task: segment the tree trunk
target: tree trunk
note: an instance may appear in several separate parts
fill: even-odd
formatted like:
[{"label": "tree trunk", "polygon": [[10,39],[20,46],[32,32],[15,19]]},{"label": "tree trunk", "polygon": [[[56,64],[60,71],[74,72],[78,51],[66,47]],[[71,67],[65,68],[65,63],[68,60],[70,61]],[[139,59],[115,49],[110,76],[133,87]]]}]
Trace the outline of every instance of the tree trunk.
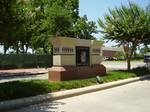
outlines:
[{"label": "tree trunk", "polygon": [[134,43],[125,45],[124,47],[125,55],[126,53],[127,63],[127,69],[130,70],[131,70],[131,62],[132,56],[134,52],[135,50],[136,52],[136,47],[138,44],[137,45],[134,41]]},{"label": "tree trunk", "polygon": [[134,59],[138,58],[137,57],[137,52],[136,54],[137,49],[135,49],[134,52]]},{"label": "tree trunk", "polygon": [[7,46],[5,42],[4,43],[3,49],[4,47],[3,51],[4,49],[4,54],[6,54],[7,50]]},{"label": "tree trunk", "polygon": [[19,46],[17,41],[16,44],[16,54],[19,54]]},{"label": "tree trunk", "polygon": [[24,51],[24,46],[23,42],[20,42],[21,46],[21,53],[24,53],[25,49]]},{"label": "tree trunk", "polygon": [[127,59],[127,69],[130,70],[131,70],[131,58],[129,56]]},{"label": "tree trunk", "polygon": [[26,55],[28,50],[28,45],[26,43],[25,49],[26,47],[25,51]]},{"label": "tree trunk", "polygon": [[127,63],[127,70],[131,70],[131,63],[130,65],[131,59],[131,51],[128,43],[126,46],[125,44],[124,48],[123,46],[126,57]]}]

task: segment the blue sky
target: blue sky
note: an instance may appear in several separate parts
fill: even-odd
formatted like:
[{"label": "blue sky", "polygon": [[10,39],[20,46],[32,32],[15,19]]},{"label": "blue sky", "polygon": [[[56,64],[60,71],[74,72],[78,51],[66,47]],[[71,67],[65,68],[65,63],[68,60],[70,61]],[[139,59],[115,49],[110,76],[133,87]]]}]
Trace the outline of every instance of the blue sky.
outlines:
[{"label": "blue sky", "polygon": [[[80,16],[82,16],[86,14],[89,20],[91,20],[97,22],[98,18],[103,18],[103,17],[105,14],[106,12],[107,14],[109,7],[110,9],[121,6],[121,4],[126,5],[127,5],[129,0],[85,0],[80,0],[79,8]],[[150,5],[150,0],[130,0],[131,1],[132,1],[138,4],[139,6],[144,7],[148,5],[149,3]],[[94,35],[98,38],[100,37],[100,34],[96,34],[98,35]]]}]

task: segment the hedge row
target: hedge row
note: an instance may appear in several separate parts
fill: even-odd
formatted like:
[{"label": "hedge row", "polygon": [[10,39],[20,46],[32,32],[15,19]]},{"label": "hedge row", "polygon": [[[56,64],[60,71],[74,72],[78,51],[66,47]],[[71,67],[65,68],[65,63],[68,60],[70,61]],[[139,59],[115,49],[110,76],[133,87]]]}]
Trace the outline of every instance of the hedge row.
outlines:
[{"label": "hedge row", "polygon": [[41,55],[25,54],[18,54],[20,55],[14,54],[9,54],[7,55],[0,55],[0,69],[4,69],[17,68],[29,68],[33,67],[31,68],[40,67],[51,67],[52,65],[52,55]]}]

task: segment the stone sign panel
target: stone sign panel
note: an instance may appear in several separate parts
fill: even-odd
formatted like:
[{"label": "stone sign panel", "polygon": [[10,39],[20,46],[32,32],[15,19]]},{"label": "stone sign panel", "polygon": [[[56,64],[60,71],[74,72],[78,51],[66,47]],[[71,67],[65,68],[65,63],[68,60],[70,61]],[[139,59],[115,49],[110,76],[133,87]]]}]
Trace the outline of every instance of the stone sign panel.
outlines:
[{"label": "stone sign panel", "polygon": [[49,80],[55,81],[66,80],[78,79],[92,77],[98,75],[102,75],[106,73],[106,71],[105,67],[101,64],[102,58],[101,48],[103,44],[103,42],[95,40],[87,40],[74,38],[64,37],[53,37],[55,38],[51,38],[50,41],[52,43],[53,47],[53,66],[49,71]]}]

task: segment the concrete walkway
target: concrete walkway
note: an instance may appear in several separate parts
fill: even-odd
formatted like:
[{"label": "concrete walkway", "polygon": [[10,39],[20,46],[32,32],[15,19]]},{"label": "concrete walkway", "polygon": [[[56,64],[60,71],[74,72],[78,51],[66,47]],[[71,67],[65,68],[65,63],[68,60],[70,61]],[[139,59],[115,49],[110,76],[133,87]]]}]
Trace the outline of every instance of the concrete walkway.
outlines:
[{"label": "concrete walkway", "polygon": [[44,68],[32,68],[28,69],[14,69],[4,70],[0,70],[0,76],[6,77],[9,76],[14,76],[23,75],[36,74],[47,73],[48,71],[48,69]]},{"label": "concrete walkway", "polygon": [[21,76],[17,76],[13,77],[15,76],[11,77],[8,77],[0,78],[0,83],[8,82],[12,81],[23,80],[30,80],[35,79],[33,80],[40,79],[48,79],[48,74],[46,73],[47,74],[33,75]]},{"label": "concrete walkway", "polygon": [[0,83],[11,81],[21,80],[30,79],[28,80],[33,79],[48,79],[48,69],[42,68],[34,68],[32,69],[19,69],[5,70],[0,70]]},{"label": "concrete walkway", "polygon": [[145,79],[147,80],[144,80],[117,87],[96,92],[82,95],[65,99],[60,100],[52,102],[48,102],[30,106],[20,109],[8,112],[149,112],[150,110],[150,85],[150,79]]}]

